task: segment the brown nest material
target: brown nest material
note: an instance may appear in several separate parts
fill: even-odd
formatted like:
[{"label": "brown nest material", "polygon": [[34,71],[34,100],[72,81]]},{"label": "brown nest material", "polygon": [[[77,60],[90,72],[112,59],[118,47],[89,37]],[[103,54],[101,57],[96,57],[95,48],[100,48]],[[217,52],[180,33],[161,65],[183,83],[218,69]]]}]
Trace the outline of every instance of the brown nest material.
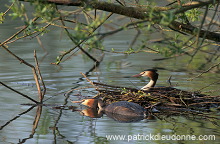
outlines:
[{"label": "brown nest material", "polygon": [[218,96],[213,96],[207,95],[197,92],[190,92],[170,87],[155,87],[151,88],[148,90],[141,90],[133,88],[122,87],[118,86],[114,86],[101,83],[93,82],[89,79],[87,78],[85,74],[81,73],[90,83],[98,92],[98,94],[94,97],[98,98],[102,98],[105,103],[108,104],[119,101],[127,101],[136,103],[144,107],[145,108],[149,108],[156,107],[156,109],[167,112],[165,111],[183,112],[196,112],[196,113],[205,111],[209,112],[211,107],[212,108],[216,108],[218,111],[220,108],[220,95]]},{"label": "brown nest material", "polygon": [[121,87],[104,84],[95,82],[93,82],[93,84],[96,88],[96,90],[100,93],[95,97],[102,98],[105,103],[108,104],[119,101],[127,101],[137,103],[146,108],[148,108],[154,106],[162,110],[170,109],[182,111],[181,110],[187,111],[185,110],[207,111],[212,107],[216,108],[220,106],[220,96],[211,96],[202,94],[198,92],[191,92],[185,91],[170,87],[156,87],[145,91],[132,88]]}]

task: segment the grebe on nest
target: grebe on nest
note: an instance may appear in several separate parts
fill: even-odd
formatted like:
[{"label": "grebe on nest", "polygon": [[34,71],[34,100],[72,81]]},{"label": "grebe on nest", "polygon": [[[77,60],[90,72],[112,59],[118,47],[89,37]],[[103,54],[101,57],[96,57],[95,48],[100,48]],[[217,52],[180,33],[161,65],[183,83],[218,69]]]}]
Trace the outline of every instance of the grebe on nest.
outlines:
[{"label": "grebe on nest", "polygon": [[149,77],[150,79],[150,80],[148,84],[141,88],[141,90],[148,90],[153,87],[154,87],[157,81],[159,74],[158,75],[157,70],[153,69],[148,69],[144,71],[139,74],[131,76],[134,77],[140,77],[138,76]]},{"label": "grebe on nest", "polygon": [[[88,100],[81,101],[82,104],[99,109],[106,113],[113,113],[125,115],[130,115],[130,113],[133,115],[145,115],[145,110],[142,106],[146,108],[153,107],[160,111],[161,109],[163,112],[163,108],[171,108],[171,110],[178,108],[182,108],[191,109],[197,109],[198,106],[205,107],[211,107],[215,103],[219,103],[219,98],[212,99],[207,95],[203,94],[198,91],[187,91],[171,87],[172,86],[166,87],[155,87],[157,80],[159,75],[155,69],[148,69],[132,77],[145,76],[150,78],[149,83],[140,89],[125,87],[120,86],[110,85],[94,82],[92,83],[96,86],[96,90],[100,93],[95,97],[105,98],[105,103],[111,105],[104,106],[102,101],[100,103],[98,99],[93,99],[93,104],[89,104]],[[126,101],[133,101],[139,104],[131,103]],[[115,102],[119,100],[121,102]]]},{"label": "grebe on nest", "polygon": [[134,117],[137,116],[141,116],[145,117],[146,115],[146,109],[145,109],[141,106],[138,104],[132,102],[122,101],[111,103],[113,104],[105,105],[104,103],[101,99],[91,98],[89,99],[84,99],[80,101],[71,101],[74,103],[80,103],[94,109],[98,109],[100,111],[105,111],[103,112],[108,113],[122,115],[130,116]]}]

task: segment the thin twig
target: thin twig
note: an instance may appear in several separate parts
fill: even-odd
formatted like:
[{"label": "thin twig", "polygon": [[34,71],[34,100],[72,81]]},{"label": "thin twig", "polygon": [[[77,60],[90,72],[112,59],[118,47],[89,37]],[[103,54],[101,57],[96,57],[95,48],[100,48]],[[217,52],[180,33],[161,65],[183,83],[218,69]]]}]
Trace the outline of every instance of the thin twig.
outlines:
[{"label": "thin twig", "polygon": [[[48,24],[41,28],[42,30],[41,32],[37,31],[33,31],[32,33],[28,34],[18,37],[16,37],[16,38],[5,43],[5,44],[9,44],[21,39],[25,38],[29,36],[32,36],[30,39],[35,37],[39,37],[37,36],[39,35],[44,32],[43,31],[44,30],[51,25],[49,24]],[[36,34],[37,35],[33,36],[32,35]]]},{"label": "thin twig", "polygon": [[34,56],[36,65],[36,69],[38,73],[38,75],[43,87],[43,93],[42,91],[39,99],[41,103],[42,102],[45,94],[46,92],[46,87],[43,80],[39,67],[38,58],[37,60],[36,50],[34,50]]},{"label": "thin twig", "polygon": [[[61,62],[65,55],[69,54],[71,52],[76,48],[78,47],[81,51],[85,54],[97,64],[99,63],[99,61],[88,53],[88,52],[84,50],[81,46],[81,44],[88,40],[88,38],[85,39],[80,41],[79,43],[76,42],[71,35],[68,30],[69,29],[64,28],[68,35],[70,39],[74,42],[76,46],[73,48],[72,48],[63,54],[59,56],[59,60],[55,63],[51,63],[53,64],[57,64],[57,65]],[[89,34],[89,36],[99,28],[107,19],[111,17],[113,13],[110,13],[106,18],[106,19],[101,22],[97,27],[93,29],[92,33]],[[64,19],[63,21],[62,17],[60,17],[62,25],[65,26]]]},{"label": "thin twig", "polygon": [[205,73],[209,72],[210,70],[218,66],[219,64],[220,66],[220,62],[212,66],[205,71],[204,71],[198,75],[192,78],[188,79],[188,81],[190,81],[194,80],[194,79],[199,77]]},{"label": "thin twig", "polygon": [[196,105],[205,104],[209,104],[213,103],[220,104],[220,102],[216,102],[210,101],[212,102],[202,102],[189,104],[189,106]]},{"label": "thin twig", "polygon": [[2,17],[4,17],[7,13],[10,9],[11,11],[12,6],[16,3],[14,1],[3,14]]},{"label": "thin twig", "polygon": [[206,17],[208,13],[209,7],[208,9],[208,5],[206,5],[206,9],[204,14],[203,17],[202,21],[199,28],[198,27],[198,31],[196,36],[197,48],[196,47],[195,51],[192,55],[190,60],[189,61],[190,64],[193,60],[198,51],[201,49],[201,44],[202,46],[203,41],[204,40],[206,35],[207,35],[207,30],[205,33],[203,37],[203,40],[202,39],[201,43],[199,43],[200,33],[202,29],[203,25],[205,22]]},{"label": "thin twig", "polygon": [[36,68],[31,64],[27,62],[23,59],[14,54],[14,53],[7,48],[3,45],[1,45],[3,49],[4,49],[10,54],[13,56],[22,63],[23,63],[31,68],[32,70],[35,81],[38,91],[38,96],[41,97],[41,92],[40,85],[38,80],[38,76],[36,70]]},{"label": "thin twig", "polygon": [[0,81],[0,84],[13,91],[17,93],[30,100],[37,104],[40,103],[30,97],[14,89]]},{"label": "thin twig", "polygon": [[65,92],[64,96],[65,96],[74,91],[78,91],[84,89],[90,88],[94,88],[94,86],[87,86],[89,87],[85,87],[75,88],[70,90],[66,92]]},{"label": "thin twig", "polygon": [[98,87],[84,74],[85,73],[80,72],[81,76],[82,74],[84,78],[85,77],[88,82],[90,82],[90,83],[97,91]]},{"label": "thin twig", "polygon": [[[27,25],[25,26],[20,30],[14,34],[6,40],[4,42],[0,43],[0,47],[6,44],[6,43],[14,38],[28,27],[30,25]],[[39,17],[34,17],[36,18],[32,19],[33,22],[37,20],[38,18]]]},{"label": "thin twig", "polygon": [[206,86],[201,88],[202,89],[196,90],[199,92],[204,89],[209,87],[210,86],[214,84],[216,84],[220,82],[220,80],[218,80]]},{"label": "thin twig", "polygon": [[168,82],[170,87],[172,86],[171,80],[172,76],[171,74],[167,81]]},{"label": "thin twig", "polygon": [[40,40],[39,36],[36,36],[37,41],[40,46],[46,54],[47,56],[48,52],[43,45],[41,40]]},{"label": "thin twig", "polygon": [[[6,126],[8,125],[15,120],[25,114],[32,110],[36,105],[31,106],[30,108],[23,112],[18,114],[13,118],[7,121],[6,123],[0,126],[0,130],[1,130]],[[0,123],[2,124],[2,122]]]},{"label": "thin twig", "polygon": [[183,99],[181,94],[180,96],[180,99],[183,104],[187,107],[187,105]]}]

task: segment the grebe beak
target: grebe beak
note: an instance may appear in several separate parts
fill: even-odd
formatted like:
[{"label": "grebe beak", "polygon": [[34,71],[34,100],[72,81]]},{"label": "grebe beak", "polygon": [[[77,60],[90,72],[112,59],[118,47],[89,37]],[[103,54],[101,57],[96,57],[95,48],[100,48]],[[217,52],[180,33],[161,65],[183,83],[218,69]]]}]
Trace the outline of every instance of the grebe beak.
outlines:
[{"label": "grebe beak", "polygon": [[138,77],[142,76],[142,73],[135,75],[131,76],[133,77]]},{"label": "grebe beak", "polygon": [[98,100],[96,99],[84,99],[80,101],[71,101],[74,103],[79,103],[83,105],[87,106],[91,108],[97,108],[98,104]]},{"label": "grebe beak", "polygon": [[81,103],[85,100],[80,100],[82,101],[70,101],[73,103]]}]

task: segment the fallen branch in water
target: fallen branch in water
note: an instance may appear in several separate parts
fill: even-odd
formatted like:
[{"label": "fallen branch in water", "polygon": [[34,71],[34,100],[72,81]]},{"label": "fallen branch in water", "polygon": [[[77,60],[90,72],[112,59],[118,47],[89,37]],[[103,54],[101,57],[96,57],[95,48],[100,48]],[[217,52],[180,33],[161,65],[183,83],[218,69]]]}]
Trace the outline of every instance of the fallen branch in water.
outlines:
[{"label": "fallen branch in water", "polygon": [[97,90],[98,88],[87,76],[83,73],[81,72],[80,74],[84,76],[82,77],[85,77],[88,82]]},{"label": "fallen branch in water", "polygon": [[30,100],[37,104],[39,103],[39,102],[24,94],[14,89],[0,81],[0,84],[13,91],[17,93]]},{"label": "fallen branch in water", "polygon": [[[23,112],[18,114],[13,118],[7,121],[6,123],[0,126],[0,130],[1,130],[12,122],[20,117],[25,114],[32,110],[35,106],[34,104],[33,106],[32,106],[27,110]],[[2,122],[0,123],[2,124]]]},{"label": "fallen branch in water", "polygon": [[[29,99],[36,103],[42,103],[45,92],[45,89],[42,93],[41,91],[41,87],[39,81],[40,79],[42,83],[44,88],[45,88],[42,78],[40,73],[38,64],[36,54],[35,52],[35,57],[34,55],[36,63],[37,67],[36,65],[37,68],[36,68],[31,64],[27,62],[23,59],[19,57],[3,45],[0,46],[10,54],[20,61],[22,63],[26,65],[32,69],[33,74],[34,78],[37,88],[38,92],[39,102],[35,101],[35,100],[33,101],[32,97],[31,100],[29,96],[28,100]],[[23,96],[27,98],[28,96],[21,93],[15,90],[13,90],[15,92],[22,95]],[[8,86],[2,83],[2,85],[3,85],[12,90],[12,88],[11,88]]]}]

